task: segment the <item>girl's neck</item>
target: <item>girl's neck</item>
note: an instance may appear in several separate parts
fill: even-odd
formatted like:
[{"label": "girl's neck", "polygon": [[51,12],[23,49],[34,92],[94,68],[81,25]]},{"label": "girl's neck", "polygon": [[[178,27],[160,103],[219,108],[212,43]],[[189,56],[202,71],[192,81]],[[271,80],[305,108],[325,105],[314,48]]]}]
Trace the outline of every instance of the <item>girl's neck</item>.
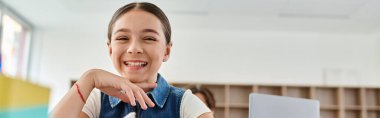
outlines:
[{"label": "girl's neck", "polygon": [[147,79],[145,82],[152,83],[156,83],[157,81],[157,74],[155,77]]},{"label": "girl's neck", "polygon": [[156,73],[155,75],[147,78],[146,80],[140,82],[144,83],[142,82],[152,83],[156,83],[157,82],[157,78],[158,76]]}]

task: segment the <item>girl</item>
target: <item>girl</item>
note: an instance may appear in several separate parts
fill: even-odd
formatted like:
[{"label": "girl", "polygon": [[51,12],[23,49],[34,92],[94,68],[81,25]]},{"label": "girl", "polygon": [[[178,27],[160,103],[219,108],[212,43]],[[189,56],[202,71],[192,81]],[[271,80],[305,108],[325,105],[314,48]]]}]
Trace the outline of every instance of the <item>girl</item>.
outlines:
[{"label": "girl", "polygon": [[213,117],[211,112],[204,103],[188,90],[179,89],[168,84],[163,77],[158,72],[161,64],[169,59],[172,43],[170,38],[171,34],[171,28],[168,19],[161,9],[153,4],[144,2],[139,2],[126,5],[118,9],[113,16],[109,24],[108,31],[108,42],[109,54],[115,68],[121,76],[99,69],[92,69],[85,72],[53,110],[51,117],[80,117],[85,118],[89,117],[93,118],[102,117],[153,117],[158,118],[162,117],[169,118],[178,118]]},{"label": "girl", "polygon": [[208,108],[212,111],[215,111],[215,107],[216,107],[215,99],[212,92],[208,89],[202,86],[193,86],[195,87],[191,87],[190,89],[194,95],[198,97],[202,102],[206,104]]}]

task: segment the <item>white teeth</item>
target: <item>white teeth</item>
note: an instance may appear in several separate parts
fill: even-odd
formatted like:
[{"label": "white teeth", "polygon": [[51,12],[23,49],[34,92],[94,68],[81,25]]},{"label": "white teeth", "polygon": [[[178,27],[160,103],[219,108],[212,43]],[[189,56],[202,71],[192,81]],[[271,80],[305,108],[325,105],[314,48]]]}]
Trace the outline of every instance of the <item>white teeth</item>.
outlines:
[{"label": "white teeth", "polygon": [[129,66],[142,66],[140,67],[147,65],[147,62],[126,62],[126,65]]}]

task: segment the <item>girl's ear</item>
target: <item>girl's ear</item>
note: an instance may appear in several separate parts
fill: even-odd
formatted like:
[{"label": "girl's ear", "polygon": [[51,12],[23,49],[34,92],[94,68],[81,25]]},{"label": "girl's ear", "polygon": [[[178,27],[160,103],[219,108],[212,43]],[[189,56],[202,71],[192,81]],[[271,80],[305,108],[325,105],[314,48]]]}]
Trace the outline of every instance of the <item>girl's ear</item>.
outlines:
[{"label": "girl's ear", "polygon": [[112,49],[110,45],[110,42],[107,42],[107,44],[109,52],[109,56],[111,56],[112,53]]},{"label": "girl's ear", "polygon": [[173,44],[172,43],[171,41],[170,43],[166,45],[165,53],[164,57],[163,62],[166,62],[169,58],[171,52],[171,48]]}]

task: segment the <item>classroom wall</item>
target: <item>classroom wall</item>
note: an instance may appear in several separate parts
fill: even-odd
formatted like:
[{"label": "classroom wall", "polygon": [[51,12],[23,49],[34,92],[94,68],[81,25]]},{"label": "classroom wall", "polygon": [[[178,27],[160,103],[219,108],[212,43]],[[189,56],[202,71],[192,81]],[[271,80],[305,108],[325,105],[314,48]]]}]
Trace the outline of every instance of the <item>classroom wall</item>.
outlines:
[{"label": "classroom wall", "polygon": [[[380,86],[380,33],[374,34],[336,34],[305,32],[268,31],[213,29],[182,29],[173,27],[173,44],[172,54],[168,62],[164,63],[160,71],[170,82],[191,82],[214,83],[260,84],[284,84],[329,85],[362,86]],[[82,73],[91,68],[100,68],[115,72],[109,59],[106,44],[106,27],[98,27],[105,30],[96,30],[85,28],[81,29],[56,29],[52,28],[44,29],[36,29],[34,39],[31,59],[30,74],[31,80],[47,86],[51,87],[52,94],[50,104],[50,110],[60,100],[69,88],[69,81],[80,77]]]},{"label": "classroom wall", "polygon": [[[206,82],[237,83],[272,83],[279,84],[283,83],[292,84],[333,84],[356,85],[363,85],[378,84],[377,80],[379,68],[379,55],[377,39],[371,37],[366,35],[359,35],[319,34],[303,32],[266,32],[244,31],[235,31],[203,30],[197,30],[177,32],[176,34],[180,39],[174,49],[174,54],[177,58],[170,61],[164,69],[166,72],[179,71],[175,73],[167,73],[168,76],[174,76],[173,81],[189,81],[193,82],[200,81]],[[211,39],[215,40],[210,42],[202,43],[202,41]]]}]

